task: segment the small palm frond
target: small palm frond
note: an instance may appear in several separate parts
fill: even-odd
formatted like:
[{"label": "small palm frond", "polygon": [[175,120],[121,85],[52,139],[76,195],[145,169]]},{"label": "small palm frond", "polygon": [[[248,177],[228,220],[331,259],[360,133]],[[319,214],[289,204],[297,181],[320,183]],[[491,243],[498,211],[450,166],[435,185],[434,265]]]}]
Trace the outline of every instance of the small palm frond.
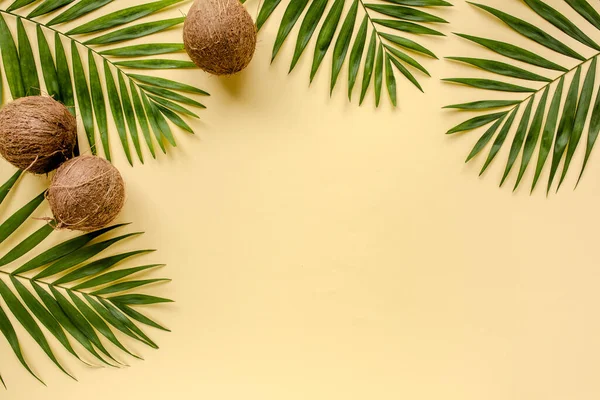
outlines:
[{"label": "small palm frond", "polygon": [[[169,280],[165,279],[130,279],[136,274],[156,268],[162,265],[145,265],[127,268],[115,268],[119,263],[154,250],[138,250],[97,258],[110,247],[127,239],[142,234],[138,232],[105,238],[109,234],[126,224],[117,225],[70,239],[40,252],[36,250],[43,241],[55,232],[51,223],[44,223],[4,254],[0,254],[0,298],[3,302],[0,306],[0,331],[7,340],[21,365],[37,379],[41,381],[28,362],[16,329],[7,314],[11,315],[41,348],[46,355],[61,371],[72,377],[59,360],[41,329],[40,324],[74,357],[89,365],[73,348],[72,341],[79,343],[89,357],[102,365],[115,366],[123,365],[103,343],[104,339],[125,353],[137,358],[141,358],[127,348],[117,336],[122,334],[153,348],[159,348],[139,326],[140,323],[164,330],[166,329],[135,309],[135,306],[171,302],[167,299],[134,292],[137,288]],[[24,224],[43,202],[45,193],[41,193],[0,224],[0,245],[14,234],[24,235]],[[0,188],[0,205],[18,180],[22,172],[18,172]],[[6,269],[26,256],[29,260],[19,263],[16,268]]]},{"label": "small palm frond", "polygon": [[[468,131],[490,125],[477,142],[468,157],[467,162],[492,143],[481,173],[485,171],[507,141],[511,128],[515,127],[501,184],[506,180],[521,154],[521,161],[514,188],[518,188],[536,152],[537,158],[531,191],[535,189],[545,165],[549,161],[550,169],[547,187],[548,193],[557,180],[557,191],[566,177],[583,135],[587,131],[585,155],[580,169],[578,183],[584,172],[600,131],[600,97],[595,89],[596,81],[597,59],[600,54],[600,45],[588,36],[600,27],[600,15],[597,9],[585,0],[563,0],[573,11],[573,17],[564,14],[540,0],[523,0],[526,6],[545,21],[547,26],[543,28],[494,8],[482,4],[470,3],[475,7],[492,15],[514,31],[530,40],[532,45],[525,48],[508,42],[464,34],[457,35],[488,49],[502,59],[455,57],[448,58],[496,75],[492,78],[451,78],[446,81],[484,90],[516,94],[512,98],[488,99],[446,106],[453,109],[473,111],[482,113],[448,130],[449,134]],[[540,56],[537,49],[541,46],[553,51],[555,60]],[[585,50],[583,54],[573,49],[573,44]],[[515,99],[519,94],[526,94],[525,98]]]},{"label": "small palm frond", "polygon": [[[369,2],[362,0],[333,0],[328,8],[328,0],[292,0],[288,4],[281,21],[272,52],[272,61],[277,56],[280,49],[294,27],[301,20],[290,68],[290,72],[294,69],[312,38],[317,33],[310,75],[311,83],[318,71],[327,53],[332,50],[332,68],[330,84],[330,93],[334,90],[345,61],[348,57],[348,96],[351,101],[360,70],[363,74],[360,94],[361,105],[370,86],[374,86],[376,106],[379,106],[384,79],[393,106],[397,105],[396,72],[400,73],[421,91],[423,90],[413,72],[430,76],[429,71],[412,55],[417,54],[437,59],[434,53],[411,38],[419,35],[445,36],[441,32],[429,26],[448,22],[424,9],[451,6],[450,2],[443,0],[373,0]],[[282,0],[265,0],[259,12],[256,23],[259,30],[280,4]],[[344,14],[345,4],[349,2],[349,7]]]},{"label": "small palm frond", "polygon": [[[162,55],[184,51],[182,43],[155,43],[147,41],[142,44],[127,44],[132,41],[144,38],[182,24],[185,17],[173,18],[140,23],[139,20],[177,4],[185,0],[159,0],[117,10],[103,15],[101,9],[114,0],[16,0],[7,6],[0,6],[0,49],[4,73],[12,99],[42,93],[42,79],[46,92],[75,112],[75,104],[81,118],[92,153],[98,153],[98,136],[105,158],[111,159],[108,115],[114,120],[118,137],[129,163],[133,165],[131,143],[139,159],[143,164],[142,142],[146,143],[149,152],[155,158],[155,143],[165,152],[165,144],[176,145],[169,122],[186,131],[194,133],[184,118],[198,116],[186,107],[205,107],[185,93],[208,95],[205,91],[186,84],[141,73],[132,73],[132,69],[150,71],[196,67],[191,61],[166,58]],[[102,15],[85,23],[79,23],[80,18],[95,14]],[[35,43],[27,32],[26,23],[35,29]],[[4,97],[0,81],[0,100]],[[8,27],[14,25],[15,35]],[[39,65],[34,54],[39,57]]]}]

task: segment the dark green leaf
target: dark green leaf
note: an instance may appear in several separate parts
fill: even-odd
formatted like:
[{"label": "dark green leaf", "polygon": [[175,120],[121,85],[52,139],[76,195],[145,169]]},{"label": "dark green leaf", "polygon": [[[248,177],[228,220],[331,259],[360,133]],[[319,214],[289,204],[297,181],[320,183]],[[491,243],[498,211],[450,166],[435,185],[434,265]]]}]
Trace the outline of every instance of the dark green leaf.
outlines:
[{"label": "dark green leaf", "polygon": [[102,35],[84,42],[85,45],[103,45],[140,38],[159,32],[163,31],[172,27],[183,23],[185,19],[184,17],[178,17],[180,18],[169,19],[145,23],[125,28]]},{"label": "dark green leaf", "polygon": [[362,56],[365,48],[367,33],[367,28],[369,20],[367,16],[365,16],[362,22],[352,48],[349,60],[349,70],[348,77],[349,75],[348,97],[351,101],[353,89],[355,85],[357,77],[361,62]]},{"label": "dark green leaf", "polygon": [[209,93],[190,85],[185,84],[174,81],[168,79],[150,76],[134,74],[130,74],[129,77],[146,84],[159,87],[164,89],[168,89],[193,93],[209,96]]},{"label": "dark green leaf", "polygon": [[513,59],[527,63],[531,65],[537,66],[548,69],[562,72],[566,72],[569,70],[532,52],[517,46],[508,43],[474,36],[463,34],[457,34],[456,35],[476,43],[489,49],[496,53],[507,57]]},{"label": "dark green leaf", "polygon": [[584,172],[590,157],[595,145],[597,139],[600,132],[600,91],[596,98],[595,104],[594,104],[591,118],[590,125],[588,129],[588,135],[586,147],[586,151],[584,160],[580,174],[578,180],[578,184]]},{"label": "dark green leaf", "polygon": [[535,174],[532,185],[531,191],[534,190],[548,156],[553,143],[558,119],[558,115],[561,101],[564,83],[564,76],[561,76],[559,83],[555,91],[547,116],[546,121],[542,135],[541,142]]},{"label": "dark green leaf", "polygon": [[356,22],[358,7],[358,0],[354,0],[354,1],[342,25],[335,44],[333,53],[332,70],[330,93],[332,93],[336,83],[343,64],[346,58],[349,47],[354,30],[354,26]]},{"label": "dark green leaf", "polygon": [[22,352],[17,335],[8,317],[0,305],[0,329],[6,338],[10,345],[13,351],[24,368],[34,377],[40,382],[45,385],[43,381],[33,372],[27,363]]},{"label": "dark green leaf", "polygon": [[392,104],[395,108],[397,105],[397,93],[396,82],[394,74],[391,63],[389,54],[386,53],[385,60],[386,85],[390,98]]},{"label": "dark green leaf", "polygon": [[56,358],[49,345],[42,331],[27,310],[4,282],[0,279],[0,295],[5,302],[12,313],[24,328],[38,344],[54,364],[64,373],[74,379],[76,379],[66,371]]},{"label": "dark green leaf", "polygon": [[188,132],[193,134],[194,132],[192,128],[177,114],[171,110],[165,107],[155,103],[155,105],[162,114],[169,119],[169,120],[180,128]]},{"label": "dark green leaf", "polygon": [[272,52],[272,56],[271,60],[274,60],[285,40],[296,23],[308,3],[308,0],[298,0],[290,2],[284,13],[276,38]]},{"label": "dark green leaf", "polygon": [[164,327],[137,311],[126,305],[121,303],[117,303],[116,306],[124,313],[133,319],[146,325],[165,331],[170,332],[170,330]]},{"label": "dark green leaf", "polygon": [[124,113],[122,107],[121,100],[112,74],[110,70],[110,66],[105,58],[104,65],[105,79],[109,105],[117,130],[121,143],[128,161],[130,165],[133,165],[128,139]]},{"label": "dark green leaf", "polygon": [[114,0],[80,0],[77,4],[70,8],[51,20],[48,24],[48,26],[55,25],[61,23],[69,22],[79,18],[96,10],[113,1]]},{"label": "dark green leaf", "polygon": [[110,239],[78,249],[63,257],[48,267],[43,270],[34,277],[35,280],[39,280],[45,278],[55,275],[90,259],[114,244],[130,237],[139,235],[142,233],[131,233]]},{"label": "dark green leaf", "polygon": [[327,0],[314,0],[311,4],[304,18],[299,30],[293,57],[290,68],[290,72],[293,70],[314,33],[315,29],[323,16],[327,4]]},{"label": "dark green leaf", "polygon": [[448,109],[471,110],[481,110],[499,108],[515,105],[520,103],[522,101],[516,100],[487,100],[483,101],[476,101],[467,103],[457,104],[442,107]]},{"label": "dark green leaf", "polygon": [[501,186],[503,185],[510,172],[511,171],[524,143],[531,116],[531,113],[533,105],[533,96],[529,101],[523,114],[511,146],[507,163],[500,185]]},{"label": "dark green leaf", "polygon": [[457,57],[447,57],[447,59],[466,63],[490,72],[502,75],[521,79],[525,80],[545,82],[552,82],[552,80],[540,75],[509,64],[492,60],[475,58]]},{"label": "dark green leaf", "polygon": [[335,0],[335,1],[325,19],[317,38],[310,77],[310,81],[312,82],[332,41],[334,35],[341,17],[344,5],[344,0]]},{"label": "dark green leaf", "polygon": [[52,284],[57,286],[87,278],[92,277],[113,267],[122,261],[135,256],[154,251],[152,250],[139,250],[108,257],[97,260],[74,270],[55,281]]},{"label": "dark green leaf", "polygon": [[257,30],[260,30],[261,28],[276,8],[280,4],[281,0],[265,0],[258,14],[256,22]]},{"label": "dark green leaf", "polygon": [[385,49],[395,57],[409,65],[417,69],[422,72],[428,76],[430,76],[429,72],[418,62],[413,58],[407,54],[394,47],[388,45],[384,45]]},{"label": "dark green leaf", "polygon": [[155,153],[148,125],[148,120],[143,106],[138,93],[136,86],[133,81],[130,81],[130,88],[132,97],[132,101],[137,118],[143,134],[145,140],[153,158],[156,158]]},{"label": "dark green leaf", "polygon": [[380,102],[382,85],[383,77],[383,57],[384,53],[382,44],[380,43],[378,47],[376,59],[375,63],[374,76],[374,80],[375,102],[376,106],[378,106]]},{"label": "dark green leaf", "polygon": [[69,110],[75,116],[75,103],[73,91],[73,84],[71,78],[71,74],[66,55],[62,42],[58,33],[55,33],[55,43],[56,65],[57,76],[61,95],[60,100]]},{"label": "dark green leaf", "polygon": [[159,282],[168,282],[168,279],[150,279],[146,280],[129,281],[116,284],[91,293],[98,296],[112,294],[127,291],[139,287]]},{"label": "dark green leaf", "polygon": [[52,296],[39,286],[36,282],[32,281],[31,284],[40,298],[52,315],[60,325],[65,330],[83,346],[89,353],[93,355],[102,362],[112,366],[112,364],[107,363],[97,352],[94,348],[90,340],[71,320],[65,313],[57,301]]},{"label": "dark green leaf", "polygon": [[585,0],[565,0],[569,5],[589,22],[593,25],[598,29],[600,29],[600,14]]},{"label": "dark green leaf", "polygon": [[0,243],[4,242],[7,238],[23,224],[39,206],[45,198],[45,192],[43,192],[27,204],[17,211],[3,223],[0,227]]},{"label": "dark green leaf", "polygon": [[504,82],[495,80],[488,79],[468,78],[447,78],[442,81],[457,83],[481,89],[491,90],[498,91],[520,93],[529,93],[537,91],[531,88],[525,87]]},{"label": "dark green leaf", "polygon": [[118,224],[120,225],[115,225],[83,235],[77,237],[64,242],[53,247],[44,252],[32,259],[14,272],[14,274],[22,274],[33,270],[58,260],[78,250],[99,236],[106,233],[123,226],[127,224]]},{"label": "dark green leaf", "polygon": [[17,18],[17,27],[18,47],[20,66],[22,74],[24,88],[26,96],[35,96],[40,95],[40,83],[36,63],[30,41],[23,25],[21,18]]},{"label": "dark green leaf", "polygon": [[199,118],[198,115],[192,112],[180,105],[164,98],[152,95],[148,95],[149,98],[160,105],[173,111],[190,116],[195,118]]},{"label": "dark green leaf", "polygon": [[71,3],[76,0],[44,0],[41,4],[32,11],[27,17],[29,19],[44,15],[52,12]]},{"label": "dark green leaf", "polygon": [[92,103],[85,73],[79,52],[76,43],[72,41],[71,46],[71,52],[73,65],[75,93],[76,93],[79,110],[90,148],[93,155],[97,155],[94,126]]},{"label": "dark green leaf", "polygon": [[17,170],[11,177],[11,178],[0,187],[0,203],[1,205],[10,191],[14,186],[23,172],[22,170]]},{"label": "dark green leaf", "polygon": [[373,30],[370,41],[369,46],[366,57],[363,71],[363,75],[361,92],[359,104],[362,104],[370,84],[374,66],[377,47],[377,33]]},{"label": "dark green leaf", "polygon": [[131,332],[135,333],[140,339],[148,345],[153,348],[158,349],[158,346],[139,328],[120,310],[108,301],[100,297],[99,300],[110,313],[117,319],[122,322],[124,326],[128,328]]},{"label": "dark green leaf", "polygon": [[380,36],[399,46],[406,48],[413,51],[427,55],[433,58],[437,59],[437,56],[432,52],[426,48],[412,40],[395,35],[388,34],[384,33],[380,33],[379,36]]},{"label": "dark green leaf", "polygon": [[540,135],[549,91],[549,87],[547,85],[539,103],[528,134],[525,142],[521,164],[520,170],[514,188],[515,191],[519,185],[532,157],[534,151]]},{"label": "dark green leaf", "polygon": [[424,91],[419,83],[409,70],[396,59],[394,57],[390,57],[391,61],[400,72],[412,83],[422,92]]},{"label": "dark green leaf", "polygon": [[107,113],[104,95],[98,70],[94,57],[94,55],[90,49],[88,55],[89,73],[91,97],[96,121],[99,131],[104,153],[107,160],[111,162],[111,157],[108,133],[108,128]]},{"label": "dark green leaf", "polygon": [[127,68],[142,69],[192,69],[197,67],[193,62],[189,61],[176,60],[162,59],[144,59],[142,60],[122,61],[114,63],[114,65]]},{"label": "dark green leaf", "polygon": [[0,266],[6,265],[18,259],[29,252],[38,245],[45,239],[54,231],[54,227],[49,223],[43,226],[25,239],[16,246],[3,257],[0,260]]},{"label": "dark green leaf", "polygon": [[131,22],[135,21],[172,5],[182,2],[184,0],[163,0],[142,4],[113,12],[93,20],[67,32],[66,35],[71,35],[86,34],[105,30]]},{"label": "dark green leaf", "polygon": [[504,120],[506,114],[498,119],[497,119],[495,123],[491,125],[488,129],[480,138],[468,156],[465,162],[469,162],[473,158],[487,145],[497,131],[499,127]]},{"label": "dark green leaf", "polygon": [[15,43],[13,39],[12,34],[7,25],[4,18],[0,14],[0,50],[6,78],[11,92],[12,98],[15,99],[25,96],[25,91],[24,89],[19,57]]},{"label": "dark green leaf", "polygon": [[566,45],[558,40],[556,38],[531,24],[525,21],[493,8],[480,4],[470,3],[492,14],[505,23],[515,31],[539,44],[564,55],[583,61],[586,58],[576,52]]},{"label": "dark green leaf", "polygon": [[507,112],[500,112],[484,115],[480,115],[472,118],[454,127],[447,132],[447,134],[453,134],[459,132],[467,131],[475,129],[488,124],[489,123],[505,116]]},{"label": "dark green leaf", "polygon": [[368,9],[399,19],[420,22],[448,23],[448,21],[434,15],[413,8],[393,5],[384,5],[368,3],[364,5]]},{"label": "dark green leaf", "polygon": [[179,43],[153,43],[151,44],[147,44],[135,45],[112,49],[100,52],[99,54],[104,56],[119,57],[140,57],[154,55],[166,54],[176,52],[184,51],[184,45]]},{"label": "dark green leaf", "polygon": [[501,148],[509,132],[519,107],[515,107],[504,124],[492,146],[489,153],[485,163],[480,172],[480,175],[484,173],[487,168],[493,160]]},{"label": "dark green leaf", "polygon": [[56,99],[60,99],[60,87],[56,68],[50,48],[40,25],[37,25],[36,29],[42,73],[48,95]]},{"label": "dark green leaf", "polygon": [[412,22],[394,20],[384,19],[373,19],[374,23],[393,29],[400,31],[414,34],[423,35],[445,36],[444,34],[438,31]]},{"label": "dark green leaf", "polygon": [[562,116],[558,127],[557,136],[554,146],[550,173],[547,191],[549,191],[561,160],[568,144],[573,128],[577,107],[581,71],[581,67],[578,67],[572,81],[564,104]]},{"label": "dark green leaf", "polygon": [[591,63],[585,78],[579,99],[571,134],[569,140],[564,165],[558,187],[560,187],[566,176],[572,159],[580,141],[590,108],[595,84],[596,71],[597,65],[597,60],[595,57]]},{"label": "dark green leaf", "polygon": [[161,303],[169,303],[174,301],[167,299],[149,295],[139,294],[128,294],[126,295],[116,296],[108,298],[108,300],[115,304],[134,305],[147,305]]},{"label": "dark green leaf", "polygon": [[550,6],[538,0],[524,0],[525,3],[534,11],[543,18],[568,35],[583,44],[596,50],[600,50],[600,46],[596,43],[582,31],[570,20],[565,16]]},{"label": "dark green leaf", "polygon": [[144,85],[140,85],[140,88],[150,93],[175,101],[188,105],[201,108],[205,108],[204,105],[188,97],[182,95],[171,90],[166,89],[159,87]]},{"label": "dark green leaf", "polygon": [[150,103],[146,95],[142,91],[142,100],[146,114],[148,118],[148,121],[161,150],[166,154],[166,149],[163,140],[163,135],[156,118],[158,113],[158,109]]},{"label": "dark green leaf", "polygon": [[136,273],[144,271],[150,269],[164,266],[164,264],[155,264],[132,268],[119,270],[110,272],[91,279],[80,284],[74,287],[73,290],[80,290],[95,287],[114,282]]},{"label": "dark green leaf", "polygon": [[135,115],[132,103],[127,88],[127,86],[124,79],[123,75],[119,70],[118,74],[119,88],[122,102],[123,110],[131,138],[137,153],[139,159],[143,164],[143,155],[141,149],[137,127]]}]

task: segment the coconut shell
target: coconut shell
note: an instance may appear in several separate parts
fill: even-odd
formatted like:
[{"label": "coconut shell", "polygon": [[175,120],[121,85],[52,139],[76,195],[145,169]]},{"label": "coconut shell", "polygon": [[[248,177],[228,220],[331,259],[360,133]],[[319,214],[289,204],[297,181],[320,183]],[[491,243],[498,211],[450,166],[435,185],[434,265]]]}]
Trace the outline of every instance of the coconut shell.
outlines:
[{"label": "coconut shell", "polygon": [[73,157],[77,142],[77,123],[75,118],[65,106],[48,96],[35,96],[21,98],[9,103],[0,110],[0,154],[9,162],[18,168],[37,174],[45,174],[57,168],[60,164]]},{"label": "coconut shell", "polygon": [[207,72],[217,75],[227,75],[234,74],[244,69],[251,61],[255,52],[257,37],[255,25],[250,15],[238,0],[195,0],[185,20],[183,36],[185,48],[188,54],[197,66]]},{"label": "coconut shell", "polygon": [[97,230],[106,226],[115,219],[123,207],[125,199],[125,187],[124,182],[118,170],[106,160],[93,156],[85,155],[69,160],[58,169],[47,192],[46,196],[57,224],[58,229],[67,229],[88,232]]}]

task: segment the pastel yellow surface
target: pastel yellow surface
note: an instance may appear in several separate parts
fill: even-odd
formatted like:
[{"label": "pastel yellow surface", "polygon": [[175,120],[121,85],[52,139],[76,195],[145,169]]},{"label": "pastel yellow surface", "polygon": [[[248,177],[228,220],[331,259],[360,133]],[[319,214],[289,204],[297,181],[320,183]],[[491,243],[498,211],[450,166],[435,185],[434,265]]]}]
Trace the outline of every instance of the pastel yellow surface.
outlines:
[{"label": "pastel yellow surface", "polygon": [[[157,307],[149,312],[174,332],[148,331],[162,348],[156,351],[128,342],[146,361],[126,360],[132,366],[122,369],[93,369],[83,366],[60,349],[56,352],[80,381],[75,383],[56,369],[30,339],[23,340],[27,358],[48,384],[47,388],[36,382],[20,366],[3,338],[0,342],[0,371],[9,387],[0,398],[12,400],[130,399],[291,400],[421,399],[426,400],[588,400],[600,398],[598,371],[600,348],[598,242],[600,183],[600,154],[595,154],[579,189],[571,191],[576,175],[573,170],[560,194],[547,197],[542,189],[529,196],[530,168],[523,189],[512,194],[511,185],[498,189],[508,148],[504,149],[484,178],[477,177],[483,158],[465,166],[463,162],[479,134],[447,136],[443,133],[468,115],[441,110],[442,105],[476,99],[478,92],[442,82],[438,79],[477,73],[451,62],[424,60],[434,78],[421,80],[425,94],[399,79],[399,108],[392,109],[385,94],[381,109],[374,109],[372,90],[362,108],[346,101],[346,68],[332,97],[328,97],[330,55],[309,88],[310,53],[289,77],[287,72],[294,44],[289,40],[275,64],[268,63],[282,8],[260,34],[257,53],[250,67],[237,77],[220,79],[195,70],[162,74],[207,89],[213,96],[201,99],[208,107],[194,125],[196,136],[177,132],[178,147],[141,166],[129,167],[113,134],[115,162],[127,182],[128,200],[120,220],[147,234],[119,248],[158,248],[143,260],[169,264],[155,274],[174,279],[171,284],[154,287],[151,292],[177,300],[175,304]],[[448,38],[423,40],[440,56],[483,54],[483,50],[449,34],[455,31],[507,39],[504,26],[460,0],[455,7],[438,12],[452,24],[442,27]],[[46,186],[49,180],[28,176],[2,212],[3,216]],[[519,1],[487,0],[487,4],[521,15],[526,9]],[[580,21],[560,0],[549,0],[554,5]],[[0,178],[4,180],[14,171],[2,162]],[[255,17],[259,1],[249,0],[248,7]],[[176,40],[180,30],[164,34],[165,39]],[[119,0],[119,7],[139,0]],[[35,216],[50,215],[44,207]],[[164,15],[181,15],[175,9]],[[525,13],[530,21],[542,21]]]}]

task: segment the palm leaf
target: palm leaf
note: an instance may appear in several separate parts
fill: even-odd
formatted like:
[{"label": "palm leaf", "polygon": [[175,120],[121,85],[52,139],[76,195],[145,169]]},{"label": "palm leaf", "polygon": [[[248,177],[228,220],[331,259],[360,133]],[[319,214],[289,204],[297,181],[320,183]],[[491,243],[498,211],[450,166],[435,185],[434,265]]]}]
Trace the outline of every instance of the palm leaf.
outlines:
[{"label": "palm leaf", "polygon": [[[561,0],[563,9],[574,15],[568,15],[539,0],[522,0],[532,13],[524,18],[519,18],[484,4],[470,3],[476,8],[498,20],[515,33],[527,39],[529,43],[523,47],[506,40],[510,35],[504,35],[503,41],[466,34],[457,35],[494,53],[493,58],[449,57],[447,58],[484,71],[489,77],[472,77],[449,78],[444,81],[466,85],[475,89],[513,94],[511,98],[491,100],[475,100],[445,107],[460,110],[465,110],[479,113],[447,132],[453,133],[473,130],[495,122],[476,144],[467,161],[484,149],[498,131],[499,119],[488,113],[488,109],[504,109],[501,113],[511,116],[497,135],[484,166],[484,171],[507,142],[507,136],[513,135],[501,184],[509,177],[515,163],[521,156],[521,161],[514,187],[515,191],[519,187],[532,160],[537,152],[537,160],[531,190],[535,190],[545,166],[549,163],[549,176],[546,188],[547,193],[556,185],[556,191],[560,188],[573,164],[577,149],[585,142],[586,150],[578,176],[582,177],[595,145],[600,127],[600,96],[596,86],[597,59],[600,54],[600,46],[591,38],[600,27],[599,7],[586,0]],[[537,55],[541,46],[554,52],[554,56],[546,58]],[[521,93],[528,94],[519,100],[514,99]],[[568,87],[566,97],[562,97],[564,86]],[[587,131],[587,140],[581,140]],[[589,117],[592,123],[586,128]],[[551,106],[547,107],[549,97]],[[574,48],[586,50],[580,52]],[[545,72],[538,73],[542,68]],[[519,109],[525,110],[518,114]]]},{"label": "palm leaf", "polygon": [[[167,18],[152,18],[159,12],[175,14],[172,6],[184,0],[157,0],[125,8],[103,15],[102,8],[113,0],[17,0],[6,6],[0,6],[0,53],[3,67],[1,72],[6,80],[11,98],[47,93],[63,103],[82,118],[87,140],[93,154],[101,153],[110,161],[112,157],[113,143],[119,142],[130,164],[134,162],[130,145],[132,141],[138,159],[143,163],[143,153],[137,134],[137,127],[146,123],[130,99],[149,93],[148,87],[162,89],[162,80],[146,80],[142,88],[140,79],[134,79],[130,68],[153,70],[196,67],[191,61],[153,57],[160,54],[182,53],[183,43],[156,43],[152,35],[182,24],[184,18],[177,15]],[[169,98],[172,102],[160,104],[170,116],[174,126],[190,131],[189,125],[182,121],[186,118],[197,118],[196,113],[183,113],[178,99],[172,99],[181,92],[208,95],[205,91],[183,83],[172,81],[169,89],[174,95]],[[37,46],[33,46],[27,31],[27,27],[36,28]],[[116,122],[116,139],[111,139],[110,119]],[[128,45],[129,41],[146,37],[144,45]],[[91,21],[81,24],[76,23],[79,18],[91,15]],[[72,30],[61,29],[66,22],[76,25]],[[152,140],[147,143],[150,154],[155,157]],[[144,113],[152,112],[141,102]],[[13,23],[16,27],[16,36],[10,28]],[[36,52],[40,60],[38,65],[35,61]],[[3,99],[0,85],[0,104]],[[191,106],[196,107],[200,103],[195,101]],[[26,5],[31,12],[24,13]],[[153,93],[162,99],[162,94]],[[39,83],[43,79],[44,87]],[[131,93],[135,89],[139,94]]]},{"label": "palm leaf", "polygon": [[[27,354],[30,350],[21,347],[23,335],[29,335],[38,345],[46,356],[65,374],[72,377],[59,360],[58,351],[62,348],[84,364],[81,354],[87,353],[102,364],[113,366],[123,363],[102,344],[101,338],[105,338],[126,354],[139,358],[118,338],[117,334],[126,335],[152,348],[159,348],[137,324],[141,323],[163,329],[159,324],[132,308],[141,305],[149,305],[172,301],[167,299],[137,292],[147,285],[170,281],[162,278],[140,279],[135,280],[131,277],[161,266],[156,264],[125,268],[118,266],[154,250],[136,250],[104,255],[111,246],[139,234],[131,233],[101,239],[124,225],[116,225],[70,239],[41,251],[36,251],[50,235],[56,234],[52,226],[53,222],[39,222],[28,236],[26,223],[34,214],[44,200],[44,192],[13,213],[0,224],[0,239],[3,241],[21,236],[25,237],[11,248],[4,250],[0,258],[0,331],[8,341],[16,357],[26,370],[36,377],[27,360]],[[0,189],[1,201],[9,194],[21,174],[19,170]],[[61,344],[57,349],[51,346],[40,324]],[[81,344],[84,350],[76,351],[72,345],[72,339]],[[22,329],[14,325],[7,316],[11,313]],[[18,262],[25,257],[30,259],[26,262]]]},{"label": "palm leaf", "polygon": [[[435,54],[411,38],[424,35],[443,36],[441,32],[431,27],[435,24],[442,24],[448,22],[431,13],[437,7],[452,6],[450,2],[442,0],[344,0],[293,0],[288,2],[279,26],[272,53],[272,61],[276,58],[285,42],[296,25],[300,25],[296,39],[294,52],[291,63],[290,72],[294,69],[311,41],[315,42],[311,63],[310,82],[315,78],[327,54],[332,53],[330,88],[331,94],[337,83],[344,64],[348,58],[348,96],[351,100],[359,72],[362,72],[360,103],[362,103],[370,87],[374,88],[376,105],[379,105],[381,90],[384,81],[392,103],[395,107],[397,95],[396,77],[398,73],[422,91],[418,80],[413,73],[429,75],[426,69],[408,53],[414,52],[434,58]],[[277,7],[281,4],[281,0],[269,0],[262,3],[257,20],[257,29],[261,28]],[[356,30],[357,20],[360,24]]]}]

